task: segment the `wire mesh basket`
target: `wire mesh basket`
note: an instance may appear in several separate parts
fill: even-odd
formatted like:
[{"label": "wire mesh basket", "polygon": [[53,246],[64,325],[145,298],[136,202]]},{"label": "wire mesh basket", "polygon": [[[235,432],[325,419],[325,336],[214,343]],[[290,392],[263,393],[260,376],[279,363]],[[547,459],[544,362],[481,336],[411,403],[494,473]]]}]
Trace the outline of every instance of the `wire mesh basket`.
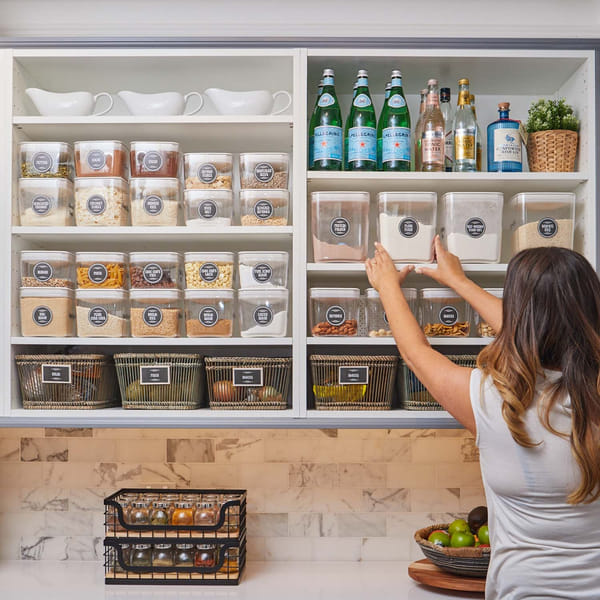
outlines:
[{"label": "wire mesh basket", "polygon": [[254,357],[205,357],[205,367],[208,385],[209,405],[211,409],[274,410],[287,409],[291,378],[292,358]]},{"label": "wire mesh basket", "polygon": [[353,356],[311,355],[310,360],[316,410],[388,410],[392,408],[394,388],[399,360],[397,356]]},{"label": "wire mesh basket", "polygon": [[[425,410],[444,410],[444,408],[432,397],[430,393],[412,371],[408,367],[406,363],[402,362],[402,381],[401,408],[414,411]],[[448,359],[460,366],[471,368],[475,368],[477,357],[476,355],[447,355]]]},{"label": "wire mesh basket", "polygon": [[197,354],[169,353],[123,353],[113,355],[121,394],[122,406],[126,409],[196,409],[201,407],[203,392],[202,358]]},{"label": "wire mesh basket", "polygon": [[76,354],[70,355],[38,354],[36,355],[16,355],[15,360],[20,382],[23,407],[27,409],[100,409],[119,405],[114,365],[111,357],[97,354]]}]

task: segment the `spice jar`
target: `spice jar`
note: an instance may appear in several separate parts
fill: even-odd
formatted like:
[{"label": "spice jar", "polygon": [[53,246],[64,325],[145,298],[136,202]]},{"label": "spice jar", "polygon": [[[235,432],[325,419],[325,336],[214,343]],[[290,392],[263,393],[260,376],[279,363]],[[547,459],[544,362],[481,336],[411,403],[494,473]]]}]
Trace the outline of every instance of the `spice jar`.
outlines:
[{"label": "spice jar", "polygon": [[92,288],[127,289],[127,259],[125,253],[113,252],[76,252],[77,276],[77,283],[79,288],[84,289]]},{"label": "spice jar", "polygon": [[130,276],[130,289],[141,288],[155,289],[166,288],[179,288],[181,281],[181,256],[175,252],[133,252],[129,254]]},{"label": "spice jar", "polygon": [[469,304],[451,289],[445,288],[427,288],[420,291],[420,299],[421,325],[426,336],[431,337],[469,337],[472,319],[472,310]]},{"label": "spice jar", "polygon": [[194,519],[194,525],[199,526],[215,526],[217,519],[217,508],[214,503],[203,500],[202,502],[197,503]]},{"label": "spice jar", "polygon": [[196,547],[195,558],[194,563],[196,567],[205,568],[211,568],[215,567],[216,563],[217,550],[215,545],[207,544],[197,544]]},{"label": "spice jar", "polygon": [[179,501],[180,497],[179,494],[168,493],[161,495],[161,501],[167,505],[168,519],[168,523],[172,523],[172,517],[175,507],[175,503]]},{"label": "spice jar", "polygon": [[169,524],[169,504],[166,502],[161,500],[159,501],[154,501],[152,504],[152,509],[150,515],[150,525],[164,526]]},{"label": "spice jar", "polygon": [[241,289],[260,288],[286,287],[288,275],[288,266],[289,256],[287,252],[239,252],[239,276]]},{"label": "spice jar", "polygon": [[20,221],[21,226],[47,227],[68,226],[73,226],[73,183],[66,178],[46,178],[42,179],[22,178],[18,182],[18,190]]},{"label": "spice jar", "polygon": [[[124,493],[119,499],[120,504],[122,509],[123,519],[125,523],[130,523],[130,512],[132,507],[132,503],[138,499],[139,495],[136,493]],[[117,520],[116,526],[119,530],[123,530]]]},{"label": "spice jar", "polygon": [[187,226],[200,227],[216,227],[231,226],[233,219],[233,191],[224,189],[220,190],[203,190],[192,189],[184,191],[185,216],[185,222]]},{"label": "spice jar", "polygon": [[73,288],[75,276],[75,258],[73,254],[69,252],[59,251],[21,251],[20,255],[21,275],[21,287],[62,287]]},{"label": "spice jar", "polygon": [[174,567],[194,567],[194,544],[178,544],[175,546],[174,559]]},{"label": "spice jar", "polygon": [[76,177],[74,186],[75,194],[75,209],[76,225],[81,226],[123,226],[128,224],[129,218],[128,192],[127,183],[123,178],[84,178]]},{"label": "spice jar", "polygon": [[174,566],[174,557],[173,548],[171,544],[155,544],[152,550],[152,566],[165,568]]},{"label": "spice jar", "polygon": [[77,305],[76,310],[77,332],[78,337],[101,337],[118,338],[127,336],[129,320],[127,312],[128,302],[128,294],[126,290],[92,289],[77,289],[76,294]]},{"label": "spice jar", "polygon": [[313,336],[356,336],[358,329],[358,321],[360,290],[356,288],[310,288],[311,317],[311,331]]},{"label": "spice jar", "polygon": [[[366,289],[366,324],[369,337],[387,337],[392,335],[388,319],[381,303],[378,291],[373,288]],[[417,290],[414,288],[403,288],[402,290],[412,312],[416,317],[417,313]]]},{"label": "spice jar", "polygon": [[239,549],[236,547],[222,547],[223,561],[222,565],[219,569],[219,573],[224,573],[230,575],[237,574],[239,571]]},{"label": "spice jar", "polygon": [[148,525],[150,522],[150,515],[149,502],[144,499],[139,499],[131,502],[131,507],[129,513],[129,518],[128,522],[133,525]]},{"label": "spice jar", "polygon": [[231,154],[225,153],[186,153],[184,156],[184,167],[185,189],[207,189],[232,190],[232,171],[233,159]]},{"label": "spice jar", "polygon": [[233,289],[233,272],[234,254],[231,252],[187,252],[184,256],[185,267],[186,287],[190,289]]},{"label": "spice jar", "polygon": [[240,496],[236,494],[224,494],[221,498],[219,503],[222,511],[225,511],[225,518],[223,526],[219,531],[224,532],[230,535],[237,535],[239,532],[239,516],[240,508],[239,504],[225,506],[232,501],[240,502]]},{"label": "spice jar", "polygon": [[172,517],[172,525],[177,526],[188,526],[194,524],[194,507],[192,501],[180,500],[175,505]]},{"label": "spice jar", "polygon": [[[120,544],[120,550],[121,558],[123,565],[128,566],[131,561],[131,548],[130,544]],[[118,560],[114,560],[114,568],[115,572],[120,573],[124,573],[125,569],[123,568]],[[118,549],[113,547],[113,551],[118,557]]]},{"label": "spice jar", "polygon": [[238,308],[240,320],[241,337],[285,337],[287,331],[288,311],[288,290],[283,288],[273,288],[268,290],[243,289],[238,291],[239,304]]},{"label": "spice jar", "polygon": [[186,332],[188,337],[231,337],[233,333],[234,290],[207,290],[185,289]]},{"label": "spice jar", "polygon": [[176,226],[178,222],[178,216],[180,192],[180,181],[176,178],[135,178],[130,180],[131,218],[132,226]]},{"label": "spice jar", "polygon": [[242,153],[240,156],[240,170],[241,188],[250,189],[288,189],[289,160],[289,155],[284,153]]},{"label": "spice jar", "polygon": [[152,567],[152,553],[150,544],[134,544],[131,550],[130,558],[130,562],[132,567]]},{"label": "spice jar", "polygon": [[180,323],[182,310],[181,291],[173,289],[151,290],[134,289],[130,291],[130,297],[131,333],[132,337],[178,337],[180,332]]},{"label": "spice jar", "polygon": [[289,190],[253,190],[241,189],[240,194],[241,216],[241,226],[286,226],[288,222]]},{"label": "spice jar", "polygon": [[175,142],[157,142],[135,141],[130,143],[130,155],[131,177],[151,177],[174,178],[178,177],[179,165],[179,144]]},{"label": "spice jar", "polygon": [[[477,332],[480,337],[487,338],[492,338],[496,337],[497,333],[487,322],[485,322],[479,313],[475,312],[474,314],[475,322],[477,328]],[[503,299],[503,288],[484,288],[484,292],[485,291],[499,299]]]},{"label": "spice jar", "polygon": [[22,142],[18,144],[20,160],[20,173],[22,178],[60,178],[73,179],[73,153],[72,148],[69,144],[61,142]]},{"label": "spice jar", "polygon": [[20,295],[21,335],[25,337],[31,336],[52,337],[70,337],[74,335],[75,321],[74,292],[68,288],[51,288],[21,287]]},{"label": "spice jar", "polygon": [[98,140],[96,141],[78,141],[74,143],[75,159],[75,169],[77,177],[110,177],[127,178],[127,149],[120,141],[108,140]]}]

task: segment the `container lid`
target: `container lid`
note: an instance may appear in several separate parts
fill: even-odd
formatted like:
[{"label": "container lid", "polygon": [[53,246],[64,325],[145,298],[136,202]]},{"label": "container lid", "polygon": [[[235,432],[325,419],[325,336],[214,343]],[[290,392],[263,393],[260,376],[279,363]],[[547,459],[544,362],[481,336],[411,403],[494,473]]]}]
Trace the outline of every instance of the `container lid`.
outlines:
[{"label": "container lid", "polygon": [[51,147],[58,147],[64,151],[70,151],[72,148],[71,144],[65,142],[45,141],[26,141],[18,143],[19,150],[34,150],[44,146],[46,148]]},{"label": "container lid", "polygon": [[272,287],[267,291],[260,289],[240,289],[238,292],[239,299],[257,300],[265,302],[269,301],[269,299],[281,299],[289,297],[287,288],[281,287]]},{"label": "container lid", "polygon": [[148,549],[152,546],[150,544],[144,543],[141,543],[137,544],[132,544],[133,548],[142,549]]},{"label": "container lid", "polygon": [[228,162],[232,161],[233,155],[230,153],[197,153],[185,153],[184,156],[185,159],[189,158],[194,159],[205,162],[219,162],[223,161]]},{"label": "container lid", "polygon": [[287,252],[271,252],[249,251],[242,252],[239,252],[238,257],[239,264],[246,263],[271,262],[288,262],[289,256]]},{"label": "container lid", "polygon": [[369,203],[370,197],[369,192],[355,191],[328,191],[326,192],[312,192],[311,195],[312,202],[338,202]]},{"label": "container lid", "polygon": [[502,299],[504,290],[503,288],[484,288],[484,292],[485,291],[493,295],[498,298]]},{"label": "container lid", "polygon": [[203,199],[221,199],[225,200],[233,198],[233,191],[228,189],[186,189],[184,192],[184,197],[186,200]]},{"label": "container lid", "polygon": [[129,181],[131,189],[146,186],[151,186],[157,188],[161,185],[165,187],[178,188],[179,184],[179,179],[170,177],[161,178],[155,177],[131,177]]},{"label": "container lid", "polygon": [[[406,299],[409,300],[414,300],[417,296],[417,292],[416,288],[401,288],[403,292]],[[367,288],[366,293],[368,298],[379,298],[379,293],[376,289],[372,288]]]},{"label": "container lid", "polygon": [[142,289],[132,289],[129,293],[131,300],[147,300],[151,301],[155,299],[177,300],[181,298],[181,290],[177,289],[151,289],[146,288]]},{"label": "container lid", "polygon": [[20,256],[22,261],[26,261],[31,262],[40,261],[56,263],[69,263],[74,262],[75,257],[73,253],[65,251],[42,251],[39,250],[35,251],[21,251]]},{"label": "container lid", "polygon": [[378,195],[378,202],[383,204],[388,203],[409,203],[428,204],[437,205],[437,193],[433,192],[380,192]]},{"label": "container lid", "polygon": [[360,290],[357,288],[310,288],[310,297],[313,298],[331,299],[340,298],[360,298]]},{"label": "container lid", "polygon": [[76,262],[79,263],[97,262],[116,263],[126,263],[127,257],[125,253],[117,252],[76,252]]},{"label": "container lid", "polygon": [[234,259],[234,252],[185,252],[184,255],[184,259],[186,263],[199,261],[210,262],[218,261],[220,262],[233,263]]},{"label": "container lid", "polygon": [[172,548],[172,544],[166,543],[168,544],[156,544],[155,543],[154,548],[163,550],[170,549]]},{"label": "container lid", "polygon": [[80,145],[92,145],[97,147],[100,146],[117,146],[121,148],[125,148],[125,144],[118,140],[82,140],[74,142],[74,146],[76,150]]},{"label": "container lid", "polygon": [[281,163],[287,167],[289,160],[289,154],[285,153],[240,153],[240,161],[242,162],[246,161],[255,162],[268,162],[272,164],[277,162]]},{"label": "container lid", "polygon": [[519,193],[512,197],[510,203],[514,206],[519,204],[548,205],[554,204],[559,205],[571,204],[575,202],[577,196],[573,193],[567,192],[530,192],[526,193]]},{"label": "container lid", "polygon": [[133,151],[135,146],[135,148],[148,148],[155,149],[160,148],[161,150],[174,151],[179,151],[179,143],[171,141],[132,141],[130,145]]},{"label": "container lid", "polygon": [[73,184],[69,179],[63,178],[35,178],[31,177],[29,178],[19,178],[18,182],[19,188],[26,188],[43,191],[47,191],[49,188],[53,188],[54,186],[72,188]]},{"label": "container lid", "polygon": [[72,289],[59,287],[20,287],[20,293],[21,297],[51,298],[61,297],[63,298],[68,297],[72,298],[74,294]]},{"label": "container lid", "polygon": [[502,192],[447,192],[442,197],[443,203],[449,202],[464,201],[473,205],[477,201],[495,201],[500,204],[503,204],[504,197]]},{"label": "container lid", "polygon": [[267,198],[272,198],[279,199],[283,198],[289,201],[289,190],[281,189],[240,189],[240,199],[242,200],[246,199],[247,200]]},{"label": "container lid", "polygon": [[234,289],[186,289],[184,292],[186,301],[188,299],[192,300],[196,299],[200,300],[221,299],[233,299],[234,293]]},{"label": "container lid", "polygon": [[129,259],[130,263],[146,263],[153,262],[165,264],[177,264],[180,262],[181,258],[180,254],[176,252],[131,252],[129,255]]},{"label": "container lid", "polygon": [[450,288],[423,288],[421,291],[421,298],[453,298],[451,299],[462,298]]},{"label": "container lid", "polygon": [[77,300],[92,301],[107,301],[109,302],[122,301],[127,299],[128,294],[127,290],[119,289],[76,289],[76,296]]},{"label": "container lid", "polygon": [[76,187],[91,187],[114,186],[124,188],[127,186],[127,182],[124,178],[118,177],[75,177],[74,181]]}]

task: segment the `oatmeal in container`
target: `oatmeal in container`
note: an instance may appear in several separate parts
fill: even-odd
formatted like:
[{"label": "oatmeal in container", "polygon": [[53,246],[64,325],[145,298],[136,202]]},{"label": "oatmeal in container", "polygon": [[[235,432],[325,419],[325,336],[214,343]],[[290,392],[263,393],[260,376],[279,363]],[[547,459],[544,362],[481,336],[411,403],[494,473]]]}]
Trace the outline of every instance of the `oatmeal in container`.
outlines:
[{"label": "oatmeal in container", "polygon": [[180,192],[180,181],[176,178],[156,178],[131,178],[130,183],[131,211],[132,226],[176,226],[178,221],[178,215]]},{"label": "oatmeal in container", "polygon": [[241,182],[240,187],[243,189],[288,189],[289,171],[289,154],[283,153],[242,153],[240,156],[240,178]]},{"label": "oatmeal in container", "polygon": [[124,226],[129,224],[129,201],[127,183],[123,178],[77,177],[75,181],[75,209],[76,225],[81,226]]},{"label": "oatmeal in container", "polygon": [[233,161],[232,154],[226,153],[186,153],[184,156],[184,167],[185,189],[199,189],[232,190],[232,179]]},{"label": "oatmeal in container", "polygon": [[22,226],[44,227],[67,226],[73,225],[73,184],[70,180],[63,178],[45,178],[41,179],[29,178],[19,178],[18,183],[18,191],[20,222]]},{"label": "oatmeal in container", "polygon": [[112,177],[127,178],[127,172],[128,156],[126,147],[122,142],[111,140],[98,140],[96,141],[78,141],[74,143],[75,159],[75,169],[77,177]]}]

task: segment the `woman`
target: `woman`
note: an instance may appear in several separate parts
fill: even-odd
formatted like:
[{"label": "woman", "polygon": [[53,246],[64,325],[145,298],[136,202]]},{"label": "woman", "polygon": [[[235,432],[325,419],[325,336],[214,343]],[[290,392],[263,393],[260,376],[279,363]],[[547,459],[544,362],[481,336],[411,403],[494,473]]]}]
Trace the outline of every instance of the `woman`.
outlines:
[{"label": "woman", "polygon": [[377,245],[375,257],[365,263],[370,283],[378,290],[401,356],[437,400],[476,437],[488,506],[492,553],[486,588],[486,600],[551,599],[600,599],[600,281],[589,263],[580,254],[560,248],[535,248],[518,253],[509,263],[502,301],[490,295],[466,278],[457,257],[447,252],[436,237],[435,245],[438,267],[417,269],[460,294],[498,333],[497,338],[479,354],[476,370],[459,367],[431,348],[409,308],[400,287],[412,267],[406,267],[398,272],[383,246]]}]

